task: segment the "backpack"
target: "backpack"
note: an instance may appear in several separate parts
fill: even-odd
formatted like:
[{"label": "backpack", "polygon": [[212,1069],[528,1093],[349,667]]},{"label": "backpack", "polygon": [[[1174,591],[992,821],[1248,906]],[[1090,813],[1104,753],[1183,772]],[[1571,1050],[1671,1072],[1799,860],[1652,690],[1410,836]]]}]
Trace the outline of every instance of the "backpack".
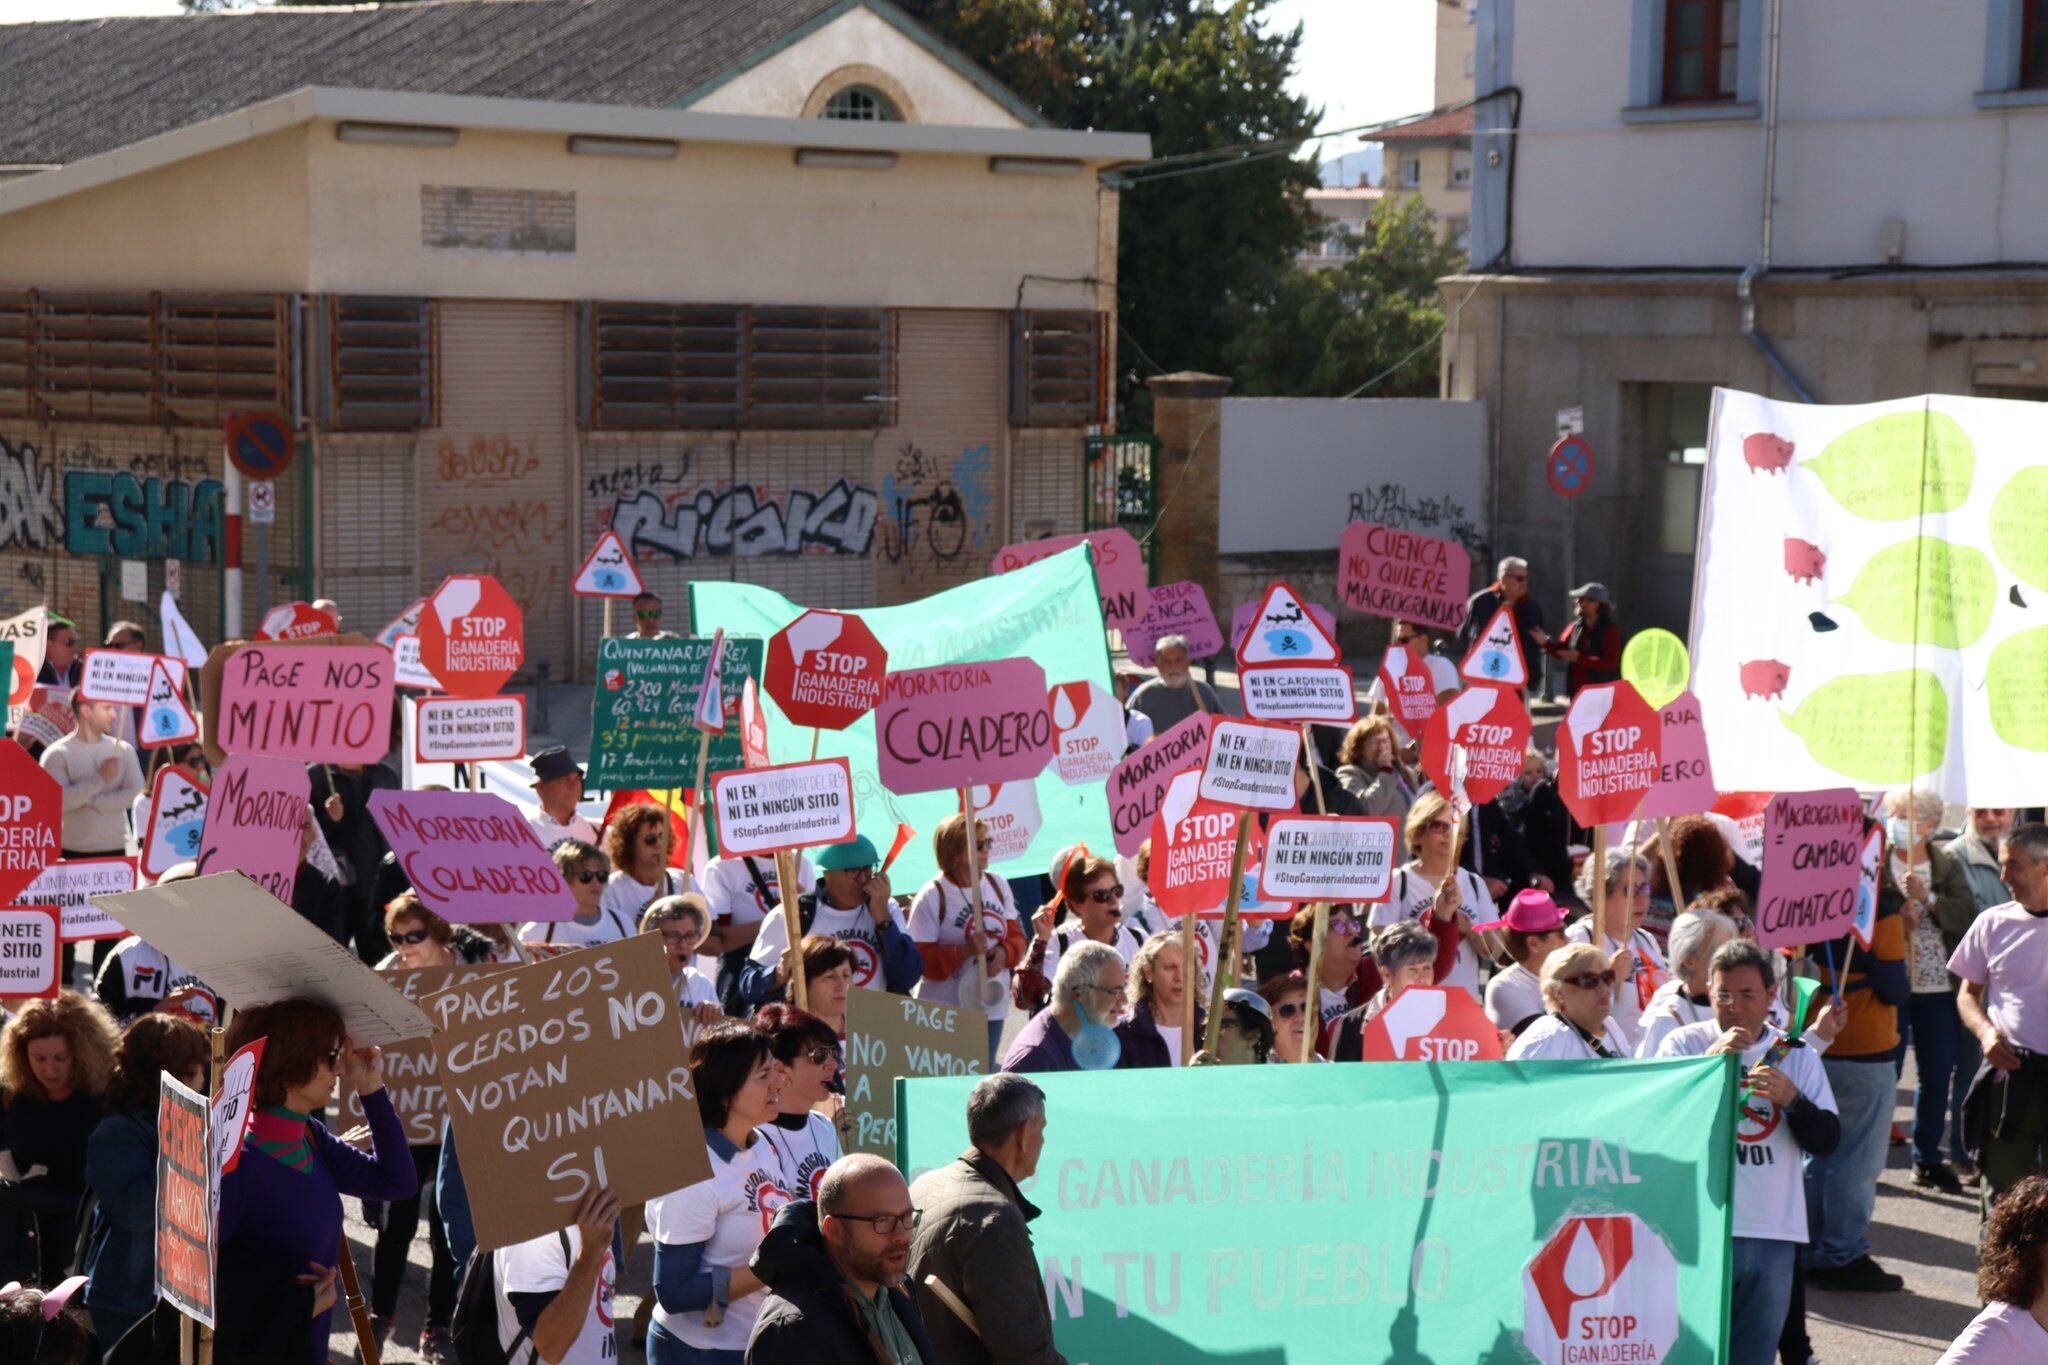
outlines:
[{"label": "backpack", "polygon": [[[520,1350],[530,1342],[530,1331],[521,1325],[509,1349],[500,1344],[498,1298],[494,1252],[478,1249],[472,1251],[461,1273],[451,1332],[457,1365],[509,1365],[520,1359]],[[565,1268],[575,1261],[566,1229],[556,1231],[563,1252]]]},{"label": "backpack", "polygon": [[[751,943],[721,955],[715,984],[721,1008],[730,1019],[746,1019],[754,1009],[740,994],[740,976],[750,959],[752,948]],[[766,907],[764,914],[774,914],[779,897],[771,895],[753,857],[746,857],[742,861],[753,882],[760,902]],[[815,894],[800,894],[798,899],[800,932],[807,935],[816,914]]]}]

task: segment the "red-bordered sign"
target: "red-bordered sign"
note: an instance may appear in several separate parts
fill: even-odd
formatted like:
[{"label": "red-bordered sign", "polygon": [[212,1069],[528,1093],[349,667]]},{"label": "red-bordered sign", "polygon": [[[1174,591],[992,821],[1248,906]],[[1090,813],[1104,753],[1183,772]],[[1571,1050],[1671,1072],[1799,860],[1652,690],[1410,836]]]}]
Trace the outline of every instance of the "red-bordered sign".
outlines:
[{"label": "red-bordered sign", "polygon": [[1546,479],[1552,491],[1561,497],[1571,498],[1583,494],[1590,485],[1593,474],[1593,450],[1582,435],[1572,434],[1560,438],[1550,450],[1545,463]]},{"label": "red-bordered sign", "polygon": [[291,466],[295,452],[295,445],[290,428],[281,416],[272,411],[230,413],[225,423],[225,441],[228,457],[235,467],[244,477],[259,481],[276,479]]},{"label": "red-bordered sign", "polygon": [[843,730],[876,707],[881,700],[888,661],[887,652],[863,620],[856,615],[813,609],[802,614],[769,640],[765,665],[764,688],[792,723],[823,729]]}]

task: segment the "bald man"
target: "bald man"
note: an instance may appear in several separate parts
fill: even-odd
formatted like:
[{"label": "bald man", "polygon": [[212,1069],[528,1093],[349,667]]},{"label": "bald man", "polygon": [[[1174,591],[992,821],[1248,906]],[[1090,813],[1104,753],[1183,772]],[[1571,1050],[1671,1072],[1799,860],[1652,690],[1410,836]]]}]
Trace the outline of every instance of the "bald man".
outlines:
[{"label": "bald man", "polygon": [[748,1365],[781,1365],[798,1359],[812,1365],[941,1365],[913,1298],[901,1288],[916,1219],[907,1184],[894,1166],[878,1157],[857,1153],[835,1161],[820,1178],[816,1203],[801,1200],[785,1205],[754,1254],[750,1267],[771,1290],[749,1338],[745,1359]]}]

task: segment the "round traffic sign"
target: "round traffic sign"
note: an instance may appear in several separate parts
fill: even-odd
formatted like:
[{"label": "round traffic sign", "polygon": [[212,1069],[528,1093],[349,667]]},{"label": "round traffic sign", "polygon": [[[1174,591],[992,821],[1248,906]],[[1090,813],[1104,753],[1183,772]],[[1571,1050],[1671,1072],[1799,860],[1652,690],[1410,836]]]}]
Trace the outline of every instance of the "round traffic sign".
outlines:
[{"label": "round traffic sign", "polygon": [[270,480],[279,477],[290,467],[295,451],[292,434],[283,417],[271,412],[237,412],[229,416],[226,423],[226,446],[229,459],[244,477],[255,480]]},{"label": "round traffic sign", "polygon": [[1584,492],[1590,484],[1593,467],[1593,453],[1590,445],[1581,435],[1573,434],[1557,440],[1546,460],[1546,478],[1552,490],[1560,496],[1573,498]]},{"label": "round traffic sign", "polygon": [[836,730],[846,728],[880,703],[888,663],[886,651],[859,616],[815,609],[806,612],[770,639],[765,666],[765,689],[792,723]]},{"label": "round traffic sign", "polygon": [[446,691],[457,696],[494,696],[523,662],[523,612],[496,578],[486,575],[454,575],[444,580],[421,613],[418,631],[422,663]]}]

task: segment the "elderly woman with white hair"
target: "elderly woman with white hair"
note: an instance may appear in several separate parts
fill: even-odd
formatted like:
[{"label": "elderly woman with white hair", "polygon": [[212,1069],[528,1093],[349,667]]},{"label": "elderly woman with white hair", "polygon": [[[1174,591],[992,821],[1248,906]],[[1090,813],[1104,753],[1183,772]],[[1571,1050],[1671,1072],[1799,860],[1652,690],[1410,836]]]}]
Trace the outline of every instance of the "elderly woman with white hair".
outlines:
[{"label": "elderly woman with white hair", "polygon": [[1659,987],[1640,1017],[1637,1043],[1633,1055],[1652,1058],[1666,1035],[1680,1027],[1714,1017],[1707,989],[1711,961],[1719,946],[1740,936],[1734,920],[1715,910],[1699,907],[1684,911],[1673,920],[1667,945],[1672,977]]},{"label": "elderly woman with white hair", "polygon": [[1064,955],[1052,984],[1051,1004],[1030,1020],[1018,1033],[1002,1060],[1001,1070],[1016,1072],[1074,1071],[1083,1069],[1074,1057],[1073,1040],[1086,1024],[1113,1028],[1123,1014],[1127,972],[1122,955],[1110,945],[1089,941],[1081,943]]},{"label": "elderly woman with white hair", "polygon": [[[1604,869],[1607,936],[1600,948],[1614,973],[1615,985],[1610,1010],[1613,1041],[1624,1055],[1633,1055],[1640,1035],[1640,1017],[1671,974],[1654,936],[1643,925],[1649,906],[1650,874],[1648,860],[1624,848],[1609,848],[1606,853]],[[1588,906],[1594,902],[1594,877],[1601,871],[1590,857],[1580,872],[1577,890]],[[1568,927],[1566,936],[1575,943],[1591,943],[1594,926],[1590,914]]]},{"label": "elderly woman with white hair", "polygon": [[1509,1061],[1580,1060],[1628,1055],[1611,1044],[1604,1031],[1616,975],[1606,954],[1589,944],[1575,943],[1553,952],[1542,966],[1541,983],[1547,1013],[1523,1031],[1506,1054]]},{"label": "elderly woman with white hair", "polygon": [[[1184,972],[1180,932],[1168,930],[1148,938],[1130,964],[1126,988],[1128,1015],[1115,1029],[1122,1046],[1118,1070],[1179,1066],[1183,1047],[1183,1012],[1188,981]],[[1205,1029],[1206,1013],[1199,998],[1194,1007],[1195,1034],[1198,1039]],[[1192,1050],[1194,1039],[1186,1040]]]},{"label": "elderly woman with white hair", "polygon": [[1370,951],[1384,984],[1367,1002],[1341,1015],[1334,1025],[1329,1057],[1334,1061],[1362,1061],[1362,1036],[1368,1022],[1411,986],[1428,986],[1434,983],[1434,966],[1438,940],[1420,924],[1412,920],[1389,925],[1376,932]]}]

